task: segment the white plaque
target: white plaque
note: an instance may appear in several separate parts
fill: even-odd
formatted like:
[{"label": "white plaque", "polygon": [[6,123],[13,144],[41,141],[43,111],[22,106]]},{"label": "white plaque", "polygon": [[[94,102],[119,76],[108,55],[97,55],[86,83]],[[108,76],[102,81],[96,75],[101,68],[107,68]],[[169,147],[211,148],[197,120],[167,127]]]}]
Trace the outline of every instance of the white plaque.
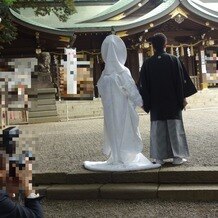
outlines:
[{"label": "white plaque", "polygon": [[77,64],[76,49],[69,48],[65,48],[65,53],[67,56],[67,94],[77,94]]}]

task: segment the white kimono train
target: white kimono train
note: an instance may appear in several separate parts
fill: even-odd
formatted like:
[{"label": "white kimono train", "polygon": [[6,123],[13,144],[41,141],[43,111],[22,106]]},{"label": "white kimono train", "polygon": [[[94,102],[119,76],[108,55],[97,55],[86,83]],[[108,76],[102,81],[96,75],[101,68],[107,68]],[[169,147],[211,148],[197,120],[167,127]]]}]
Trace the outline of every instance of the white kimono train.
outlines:
[{"label": "white kimono train", "polygon": [[142,99],[138,91],[134,81],[130,73],[129,69],[124,66],[127,56],[127,52],[125,44],[120,38],[115,35],[109,35],[104,41],[101,48],[102,57],[105,63],[105,67],[97,84],[100,96],[101,96],[104,112],[104,138],[103,153],[109,157],[108,161],[99,162],[101,161],[95,162],[87,161],[83,162],[86,169],[100,171],[123,171],[138,170],[156,168],[160,166],[159,164],[154,164],[147,159],[142,153],[143,146],[138,126],[139,126],[139,118],[135,108],[137,106],[142,107]]}]

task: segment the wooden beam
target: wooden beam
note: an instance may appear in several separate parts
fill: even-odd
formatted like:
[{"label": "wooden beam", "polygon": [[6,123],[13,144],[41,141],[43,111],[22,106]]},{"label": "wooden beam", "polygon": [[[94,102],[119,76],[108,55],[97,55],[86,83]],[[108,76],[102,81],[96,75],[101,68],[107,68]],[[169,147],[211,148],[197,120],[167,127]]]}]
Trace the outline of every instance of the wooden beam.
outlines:
[{"label": "wooden beam", "polygon": [[[180,36],[198,36],[199,34],[199,32],[197,31],[190,31],[182,30],[178,31],[161,31],[169,37],[174,38]],[[153,36],[154,33],[159,31],[152,31],[154,32],[150,32],[146,33],[146,38],[148,38],[152,36]]]}]

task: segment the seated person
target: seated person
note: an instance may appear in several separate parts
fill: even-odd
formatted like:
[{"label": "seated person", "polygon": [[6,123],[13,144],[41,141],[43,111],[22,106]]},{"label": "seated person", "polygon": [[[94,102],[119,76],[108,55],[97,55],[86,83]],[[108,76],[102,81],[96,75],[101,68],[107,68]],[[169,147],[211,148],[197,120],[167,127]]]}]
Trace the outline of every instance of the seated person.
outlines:
[{"label": "seated person", "polygon": [[[16,155],[16,144],[14,140],[13,142],[14,137],[19,137],[19,130],[16,128],[12,128],[10,127],[3,131],[3,134],[0,135],[0,209],[0,217],[3,218],[42,218],[43,216],[42,207],[40,203],[41,197],[39,197],[39,194],[35,194],[35,192],[32,188],[32,162],[33,158],[31,152],[27,151],[22,151],[22,154]],[[18,202],[15,201],[18,200]]]}]

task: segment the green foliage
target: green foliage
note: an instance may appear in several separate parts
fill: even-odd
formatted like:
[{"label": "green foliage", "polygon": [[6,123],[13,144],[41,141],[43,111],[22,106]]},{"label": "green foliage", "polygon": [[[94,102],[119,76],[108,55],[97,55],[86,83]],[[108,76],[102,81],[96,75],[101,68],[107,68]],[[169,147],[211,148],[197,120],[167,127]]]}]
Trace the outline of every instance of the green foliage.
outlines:
[{"label": "green foliage", "polygon": [[13,4],[16,0],[3,0],[3,3],[7,5],[9,5]]},{"label": "green foliage", "polygon": [[14,27],[14,26],[9,15],[9,10],[8,5],[6,5],[10,2],[7,0],[7,3],[7,4],[6,4],[0,3],[0,15],[1,19],[0,28],[0,44],[5,43],[9,43],[15,39],[17,34],[16,31],[16,27]]},{"label": "green foliage", "polygon": [[35,14],[38,16],[42,16],[49,15],[53,13],[58,17],[60,21],[65,22],[66,22],[70,15],[71,15],[76,12],[76,10],[74,6],[74,1],[72,0],[55,0],[51,1],[45,0],[0,0],[0,16],[1,20],[0,27],[0,45],[3,43],[9,43],[15,39],[17,34],[17,31],[11,20],[10,16],[11,16],[9,8],[13,9],[17,11],[21,8],[31,8],[35,9]]},{"label": "green foliage", "polygon": [[[38,16],[42,16],[49,15],[52,11],[61,21],[65,22],[71,14],[75,13],[74,1],[72,0],[55,0],[51,1],[45,0],[15,0],[11,6],[12,9],[26,8],[27,7],[34,8],[35,10],[35,14]],[[9,1],[14,1],[12,0],[6,0]]]}]

